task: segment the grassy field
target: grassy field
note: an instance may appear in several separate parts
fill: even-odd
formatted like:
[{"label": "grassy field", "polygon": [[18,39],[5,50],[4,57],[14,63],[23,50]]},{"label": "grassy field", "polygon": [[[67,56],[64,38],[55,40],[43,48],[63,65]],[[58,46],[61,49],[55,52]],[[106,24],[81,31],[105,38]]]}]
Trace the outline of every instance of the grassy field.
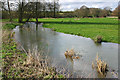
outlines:
[{"label": "grassy field", "polygon": [[[102,36],[102,41],[107,42],[119,43],[118,42],[118,22],[117,18],[65,18],[51,19],[53,18],[49,19],[45,18],[47,19],[39,19],[39,22],[43,22],[44,23],[43,27],[50,28],[55,31],[61,32],[69,34],[72,34],[80,36],[88,37],[94,40],[95,40],[96,36]],[[32,20],[35,21],[35,19]]]},{"label": "grassy field", "polygon": [[[102,36],[102,41],[107,42],[119,43],[118,42],[118,19],[116,18],[55,18],[57,19],[51,18],[42,18],[37,21],[42,22],[44,23],[43,27],[50,28],[55,31],[60,32],[66,33],[69,34],[73,34],[75,35],[87,37],[92,39],[95,40],[97,36]],[[30,21],[36,21],[36,19],[30,19]],[[3,22],[6,21],[8,21],[8,19],[4,19]],[[18,21],[18,19],[13,19],[13,21]],[[24,20],[25,22],[25,19]]]}]

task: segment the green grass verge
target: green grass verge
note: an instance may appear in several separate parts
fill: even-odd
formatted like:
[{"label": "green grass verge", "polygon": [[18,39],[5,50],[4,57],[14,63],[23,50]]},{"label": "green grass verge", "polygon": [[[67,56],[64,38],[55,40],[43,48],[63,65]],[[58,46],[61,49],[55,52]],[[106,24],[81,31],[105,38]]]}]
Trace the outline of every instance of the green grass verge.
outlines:
[{"label": "green grass verge", "polygon": [[[102,41],[107,42],[119,43],[118,42],[118,22],[117,18],[78,18],[80,19],[72,18],[59,18],[61,19],[57,18],[59,19],[39,19],[39,22],[43,22],[44,23],[43,27],[50,28],[56,31],[65,33],[70,34],[79,35],[77,36],[82,36],[90,38],[94,40],[96,37],[97,36],[102,36]],[[33,20],[34,22],[34,19]]]},{"label": "green grass verge", "polygon": [[4,29],[13,29],[17,26],[22,26],[24,24],[22,23],[8,23],[4,25],[3,28]]}]

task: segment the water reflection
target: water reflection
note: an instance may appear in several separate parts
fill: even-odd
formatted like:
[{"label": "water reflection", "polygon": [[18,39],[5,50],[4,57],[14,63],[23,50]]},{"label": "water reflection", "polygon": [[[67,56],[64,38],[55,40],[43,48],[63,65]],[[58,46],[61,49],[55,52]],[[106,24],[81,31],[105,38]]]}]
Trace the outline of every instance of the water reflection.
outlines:
[{"label": "water reflection", "polygon": [[70,73],[73,74],[73,70],[74,62],[72,58],[73,57],[65,56],[67,61],[67,63],[69,70]]}]

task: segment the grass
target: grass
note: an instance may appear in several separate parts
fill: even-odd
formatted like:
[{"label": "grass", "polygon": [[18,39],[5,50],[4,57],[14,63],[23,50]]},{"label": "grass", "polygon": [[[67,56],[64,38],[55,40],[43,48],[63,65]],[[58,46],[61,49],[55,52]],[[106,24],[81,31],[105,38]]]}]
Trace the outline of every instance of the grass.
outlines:
[{"label": "grass", "polygon": [[[9,22],[9,19],[0,19],[0,22]],[[18,19],[13,19],[12,23],[13,22],[18,22]]]},{"label": "grass", "polygon": [[[44,23],[43,27],[50,28],[55,31],[60,32],[66,33],[68,34],[72,34],[76,35],[90,38],[94,40],[95,40],[96,36],[102,36],[102,41],[107,42],[119,43],[118,42],[118,22],[117,18],[82,18],[78,19],[74,18],[58,18],[56,19],[39,19],[39,22],[43,22]],[[35,21],[35,19],[30,20],[33,21]]]},{"label": "grass", "polygon": [[[80,19],[74,18],[55,18],[57,19],[51,18],[42,18],[37,20],[40,22],[43,22],[44,23],[43,27],[50,28],[54,31],[61,32],[69,34],[73,34],[76,35],[90,38],[94,40],[95,41],[96,41],[96,37],[99,36],[103,37],[102,38],[102,41],[105,42],[109,42],[118,43],[118,22],[117,18],[78,18]],[[22,23],[16,23],[15,22],[19,21],[17,20],[19,19],[13,19],[14,23],[13,23],[11,24],[6,24],[4,27],[4,29],[11,29],[15,28],[16,25],[22,25]],[[4,19],[2,20],[3,22],[10,21],[8,19]],[[34,21],[35,23],[36,19],[30,19],[30,21]],[[27,19],[23,19],[24,22]]]},{"label": "grass", "polygon": [[[96,40],[97,35],[98,36],[101,36],[102,37],[102,41],[105,42],[109,42],[118,43],[118,22],[117,18],[78,18],[80,19],[74,18],[55,18],[57,19],[51,18],[42,18],[37,21],[42,22],[44,23],[43,27],[50,28],[55,31],[60,32],[66,33],[68,34],[72,34],[76,35],[90,38],[94,40]],[[10,24],[6,24],[4,28],[9,29],[9,28],[13,29],[15,26],[16,25],[21,25],[23,24],[13,23],[12,24],[8,25]],[[3,22],[10,21],[8,19],[4,19],[2,20]],[[36,19],[30,19],[30,21],[34,21],[35,23]],[[13,19],[14,22],[16,22],[19,20],[17,19]],[[27,19],[23,19],[24,22]]]},{"label": "grass", "polygon": [[[41,67],[38,62],[39,61],[41,60],[37,60],[42,58],[30,58],[30,55],[27,56],[26,53],[24,53],[20,51],[17,49],[17,45],[12,37],[14,36],[14,33],[11,33],[11,30],[17,25],[23,25],[16,22],[8,23],[5,22],[10,20],[6,19],[5,19],[2,21],[6,23],[5,24],[3,27],[2,41],[3,41],[2,45],[2,49],[0,52],[2,52],[2,55],[0,56],[2,59],[0,62],[3,62],[3,72],[2,77],[4,78],[8,77],[6,78],[30,78],[42,77],[46,79],[53,78],[64,78],[66,77],[62,74],[54,72],[53,67],[51,67],[47,68],[48,66],[46,68],[42,69],[43,68],[43,66]],[[52,30],[69,34],[73,34],[75,35],[89,37],[95,40],[96,36],[102,36],[102,39],[103,41],[112,42],[118,43],[118,22],[116,19],[108,18],[82,18],[78,19],[72,18],[60,18],[58,19],[39,19],[39,22],[43,22],[44,23],[43,27],[51,28]],[[35,19],[31,19],[31,21],[35,21]],[[14,19],[14,21],[17,21],[17,19]],[[41,71],[41,69],[42,70],[42,74]],[[42,64],[45,65],[47,64]],[[46,71],[48,72],[45,72]]]},{"label": "grass", "polygon": [[20,26],[24,25],[22,24],[24,23],[10,23],[12,24],[8,23],[4,25],[3,28],[4,29],[14,29],[15,27],[19,25]]}]

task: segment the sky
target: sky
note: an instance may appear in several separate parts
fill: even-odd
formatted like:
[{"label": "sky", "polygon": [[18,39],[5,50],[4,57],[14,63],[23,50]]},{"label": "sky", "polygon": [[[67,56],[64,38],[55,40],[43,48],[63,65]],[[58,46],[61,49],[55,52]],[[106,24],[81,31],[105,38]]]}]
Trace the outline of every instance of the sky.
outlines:
[{"label": "sky", "polygon": [[[72,11],[78,8],[78,9],[82,6],[84,5],[90,8],[101,8],[102,9],[106,7],[110,7],[112,11],[118,6],[118,4],[119,0],[59,0],[60,6],[60,10],[63,11]],[[18,1],[20,0],[9,0],[12,2]],[[44,0],[50,2],[54,0]],[[43,0],[39,0],[41,1]]]},{"label": "sky", "polygon": [[60,6],[60,10],[63,11],[72,11],[78,8],[78,9],[82,6],[84,5],[90,8],[90,7],[95,8],[101,8],[102,9],[106,7],[110,7],[112,11],[113,10],[118,6],[118,4],[119,0],[59,0]]}]

